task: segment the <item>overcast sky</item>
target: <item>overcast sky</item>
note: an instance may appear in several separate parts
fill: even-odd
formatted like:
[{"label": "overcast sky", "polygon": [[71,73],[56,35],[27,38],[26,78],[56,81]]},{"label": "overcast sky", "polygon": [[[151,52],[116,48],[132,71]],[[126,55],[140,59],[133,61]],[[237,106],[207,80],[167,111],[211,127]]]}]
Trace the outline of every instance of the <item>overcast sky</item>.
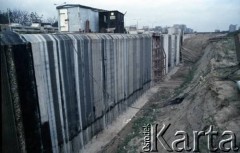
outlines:
[{"label": "overcast sky", "polygon": [[45,18],[55,16],[57,17],[56,4],[60,5],[66,2],[69,4],[79,4],[102,9],[109,10],[117,10],[123,13],[127,12],[125,16],[125,26],[131,25],[135,25],[138,23],[139,27],[144,26],[154,27],[159,25],[162,26],[170,26],[174,24],[185,24],[190,27],[197,31],[213,31],[216,29],[224,30],[228,30],[229,24],[236,24],[240,27],[240,0],[1,0],[0,10],[6,10],[7,8],[14,9],[22,9],[26,10],[30,12],[34,11],[41,15],[43,15]]}]

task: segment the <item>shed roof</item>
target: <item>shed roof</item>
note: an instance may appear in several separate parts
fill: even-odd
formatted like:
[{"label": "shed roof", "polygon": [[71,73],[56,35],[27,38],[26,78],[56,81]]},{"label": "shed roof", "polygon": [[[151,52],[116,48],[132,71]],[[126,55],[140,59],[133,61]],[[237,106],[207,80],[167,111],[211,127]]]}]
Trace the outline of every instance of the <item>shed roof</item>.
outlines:
[{"label": "shed roof", "polygon": [[104,13],[113,12],[117,12],[123,15],[125,15],[123,13],[118,11],[119,10],[113,10],[109,11],[103,10],[101,11],[99,11]]},{"label": "shed roof", "polygon": [[82,8],[89,9],[100,12],[103,11],[107,11],[105,10],[91,7],[78,4],[64,4],[66,5],[61,5],[56,7],[56,9],[69,8],[78,7]]}]

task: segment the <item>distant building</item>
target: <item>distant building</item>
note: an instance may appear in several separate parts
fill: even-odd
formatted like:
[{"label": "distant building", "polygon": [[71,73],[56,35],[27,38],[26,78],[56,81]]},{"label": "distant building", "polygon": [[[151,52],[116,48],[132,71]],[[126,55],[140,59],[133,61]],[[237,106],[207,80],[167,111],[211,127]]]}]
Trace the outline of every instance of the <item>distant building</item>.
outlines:
[{"label": "distant building", "polygon": [[237,27],[237,25],[232,25],[232,23],[229,27],[229,32],[232,32],[236,31]]},{"label": "distant building", "polygon": [[162,33],[165,34],[169,33],[168,32],[168,28],[170,27],[163,27],[162,29]]},{"label": "distant building", "polygon": [[220,30],[218,29],[216,29],[215,32],[220,32]]},{"label": "distant building", "polygon": [[193,33],[193,29],[189,28],[186,28],[184,32],[186,34],[188,34]]},{"label": "distant building", "polygon": [[99,28],[100,32],[105,32],[120,33],[124,33],[124,14],[118,11],[101,11],[103,12],[99,12]]},{"label": "distant building", "polygon": [[151,34],[155,32],[151,30],[153,29],[148,28],[150,27],[148,26],[144,26],[140,29],[137,28],[137,25],[132,25],[130,26],[126,26],[125,28],[127,33],[132,34]]},{"label": "distant building", "polygon": [[183,29],[181,30],[185,30],[186,26],[185,24],[174,24],[173,27]]},{"label": "distant building", "polygon": [[58,21],[59,31],[62,32],[67,32],[82,31],[86,31],[99,32],[99,11],[104,11],[102,10],[86,6],[75,4],[65,4],[67,5],[62,5],[57,7],[58,12],[59,16],[59,23]]},{"label": "distant building", "polygon": [[174,24],[173,27],[176,28],[181,29],[182,34],[184,33],[188,33],[186,32],[187,26],[184,24]]},{"label": "distant building", "polygon": [[142,30],[143,29],[145,31],[149,31],[149,26],[143,26]]},{"label": "distant building", "polygon": [[157,26],[154,28],[154,32],[162,33],[162,27],[161,26]]},{"label": "distant building", "polygon": [[132,25],[130,26],[126,26],[125,28],[127,33],[132,34],[137,34],[137,25]]},{"label": "distant building", "polygon": [[137,29],[137,25],[131,25],[130,27],[129,25],[129,30],[132,31],[138,30]]},{"label": "distant building", "polygon": [[168,27],[168,34],[177,34],[178,32],[178,28],[174,27],[170,27],[169,29]]}]

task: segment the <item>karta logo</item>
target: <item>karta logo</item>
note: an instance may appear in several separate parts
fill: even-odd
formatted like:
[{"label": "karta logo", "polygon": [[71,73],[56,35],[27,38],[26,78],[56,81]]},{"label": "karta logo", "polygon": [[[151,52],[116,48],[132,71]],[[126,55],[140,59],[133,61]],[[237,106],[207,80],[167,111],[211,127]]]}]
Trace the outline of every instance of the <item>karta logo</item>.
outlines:
[{"label": "karta logo", "polygon": [[[204,131],[193,131],[192,136],[192,141],[193,146],[190,146],[189,143],[190,142],[189,135],[187,132],[183,131],[176,131],[176,132],[173,136],[173,137],[177,137],[174,141],[170,142],[167,142],[164,137],[164,133],[165,135],[171,124],[165,125],[164,123],[163,125],[159,131],[158,130],[158,124],[154,124],[154,125],[149,124],[145,126],[143,126],[143,128],[144,140],[142,150],[145,152],[158,152],[158,147],[156,147],[160,144],[163,149],[169,152],[174,152],[172,151],[181,152],[185,151],[192,152],[198,152],[200,151],[199,146],[199,138],[202,137],[206,137],[207,143],[207,147],[210,152],[216,152],[220,150],[220,151],[227,152],[231,151],[238,152],[240,146],[237,146],[237,143],[236,136],[233,132],[228,130],[223,132],[220,136],[218,132],[219,131],[214,131],[212,125],[210,125],[208,130]],[[219,137],[221,139],[220,140],[217,146],[212,145],[215,139],[216,141],[215,137]]]}]

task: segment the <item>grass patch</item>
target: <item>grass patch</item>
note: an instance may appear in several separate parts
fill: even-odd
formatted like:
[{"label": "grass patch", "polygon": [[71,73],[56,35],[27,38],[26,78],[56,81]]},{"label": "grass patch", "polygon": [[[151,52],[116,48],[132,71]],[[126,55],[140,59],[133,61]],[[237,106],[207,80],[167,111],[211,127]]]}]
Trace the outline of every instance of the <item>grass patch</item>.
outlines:
[{"label": "grass patch", "polygon": [[117,153],[136,152],[137,148],[137,146],[132,146],[128,145],[131,140],[137,137],[138,138],[144,137],[143,133],[143,126],[148,125],[146,124],[151,124],[155,121],[156,117],[155,112],[153,111],[148,110],[144,110],[144,112],[142,116],[133,121],[132,129],[131,130],[130,134],[127,135],[123,141],[118,147]]}]

